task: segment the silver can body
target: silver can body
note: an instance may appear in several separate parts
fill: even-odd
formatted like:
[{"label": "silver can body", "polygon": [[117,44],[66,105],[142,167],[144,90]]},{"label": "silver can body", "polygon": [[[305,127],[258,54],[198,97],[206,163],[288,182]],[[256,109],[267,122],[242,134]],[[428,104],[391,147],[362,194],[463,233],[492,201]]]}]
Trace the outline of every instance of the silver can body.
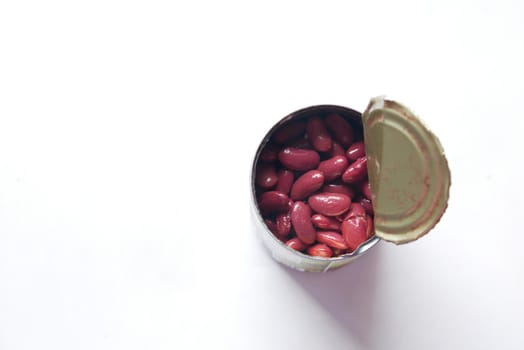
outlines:
[{"label": "silver can body", "polygon": [[279,121],[265,136],[256,151],[252,165],[250,186],[251,198],[251,210],[252,220],[258,235],[261,239],[273,258],[277,261],[296,270],[314,272],[323,272],[343,266],[363,255],[381,240],[377,237],[373,236],[361,245],[353,252],[336,257],[330,258],[315,257],[307,255],[288,247],[277,238],[267,227],[258,208],[257,204],[255,180],[256,167],[262,150],[269,141],[273,133],[283,124],[289,121],[294,120],[304,119],[312,115],[334,112],[338,113],[349,121],[354,125],[362,127],[361,113],[345,107],[332,105],[318,105],[299,110],[290,114]]}]

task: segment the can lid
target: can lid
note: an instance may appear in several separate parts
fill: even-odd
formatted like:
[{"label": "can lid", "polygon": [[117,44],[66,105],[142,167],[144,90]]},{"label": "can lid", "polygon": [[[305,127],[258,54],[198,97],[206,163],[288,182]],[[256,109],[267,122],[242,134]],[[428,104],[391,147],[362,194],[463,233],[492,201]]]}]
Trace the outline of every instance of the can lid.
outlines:
[{"label": "can lid", "polygon": [[363,116],[364,139],[366,148],[369,180],[373,196],[372,200],[375,214],[375,234],[382,239],[398,244],[414,241],[427,233],[437,224],[447,207],[451,177],[447,161],[442,147],[437,137],[408,109],[395,101],[387,100],[383,97],[372,98]]}]

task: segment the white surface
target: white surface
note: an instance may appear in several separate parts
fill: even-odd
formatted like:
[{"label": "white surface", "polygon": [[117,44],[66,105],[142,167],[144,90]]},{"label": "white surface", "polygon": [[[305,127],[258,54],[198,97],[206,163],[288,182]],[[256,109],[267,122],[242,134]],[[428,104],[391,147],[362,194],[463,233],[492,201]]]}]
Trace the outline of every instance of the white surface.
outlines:
[{"label": "white surface", "polygon": [[[322,2],[322,6],[306,1],[249,4],[241,1],[177,2],[139,1],[3,1],[0,5],[0,349],[364,349],[522,349],[524,341],[524,286],[522,157],[524,125],[522,114],[524,70],[524,7],[521,1],[376,2]],[[248,178],[253,153],[261,137],[272,124],[292,110],[320,103],[339,104],[363,110],[370,97],[384,93],[412,107],[442,139],[454,178],[449,209],[436,230],[416,243],[398,247],[384,243],[351,265],[326,275],[293,272],[273,262],[252,232],[249,215]]]}]

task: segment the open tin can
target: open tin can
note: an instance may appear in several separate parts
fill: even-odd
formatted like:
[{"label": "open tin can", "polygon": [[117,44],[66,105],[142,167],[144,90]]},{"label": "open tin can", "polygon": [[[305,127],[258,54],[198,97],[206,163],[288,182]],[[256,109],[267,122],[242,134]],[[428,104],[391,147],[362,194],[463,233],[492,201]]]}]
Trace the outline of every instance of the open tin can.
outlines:
[{"label": "open tin can", "polygon": [[[250,185],[252,214],[257,231],[274,259],[283,264],[301,271],[326,271],[340,267],[364,254],[382,239],[397,244],[407,243],[416,240],[426,234],[437,224],[447,207],[451,179],[448,164],[442,147],[437,137],[408,109],[399,103],[379,97],[371,100],[367,108],[363,114],[346,107],[331,105],[321,105],[305,108],[292,113],[282,119],[266,134],[256,152],[253,160]],[[255,179],[260,156],[275,132],[298,120],[306,120],[313,116],[324,116],[330,113],[336,113],[350,123],[354,129],[362,132],[366,151],[368,177],[370,186],[374,216],[374,232],[372,236],[349,253],[330,258],[311,256],[288,247],[272,233],[266,224],[257,204],[257,188]]]}]

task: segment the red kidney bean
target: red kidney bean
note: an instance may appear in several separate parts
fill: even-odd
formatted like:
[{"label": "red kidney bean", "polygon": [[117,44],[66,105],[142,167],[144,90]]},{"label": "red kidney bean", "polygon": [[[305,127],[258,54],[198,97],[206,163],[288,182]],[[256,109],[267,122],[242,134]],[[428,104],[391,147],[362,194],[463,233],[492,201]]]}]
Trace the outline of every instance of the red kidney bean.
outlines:
[{"label": "red kidney bean", "polygon": [[278,153],[278,158],[282,165],[291,170],[301,171],[305,171],[313,169],[317,167],[320,162],[320,156],[316,151],[312,150],[303,149],[287,147],[282,150]]},{"label": "red kidney bean", "polygon": [[343,237],[349,249],[354,250],[361,244],[367,240],[367,222],[365,217],[357,216],[356,217],[352,217],[342,222],[341,228]]},{"label": "red kidney bean", "polygon": [[278,181],[278,177],[273,164],[261,163],[257,166],[256,179],[256,184],[264,189],[268,189],[272,188],[276,185]]},{"label": "red kidney bean", "polygon": [[273,162],[277,160],[278,153],[280,149],[280,147],[272,143],[269,143],[265,145],[260,154],[260,160],[264,161],[265,162]]},{"label": "red kidney bean", "polygon": [[363,179],[367,174],[367,157],[364,156],[358,159],[351,164],[349,166],[346,171],[342,175],[342,180],[347,183],[354,183],[359,181]]},{"label": "red kidney bean", "polygon": [[340,177],[342,173],[347,169],[348,163],[346,156],[336,156],[329,159],[320,162],[318,166],[318,170],[322,171],[325,177],[325,181],[332,181]]},{"label": "red kidney bean", "polygon": [[260,210],[263,216],[267,216],[272,214],[286,212],[289,208],[289,197],[285,194],[281,192],[275,191],[268,191],[261,194],[258,202]]},{"label": "red kidney bean", "polygon": [[366,198],[371,199],[371,191],[370,184],[368,180],[364,181],[359,185],[359,187],[361,192]]},{"label": "red kidney bean", "polygon": [[315,256],[328,258],[333,256],[333,251],[326,245],[321,243],[312,246],[307,249],[307,253],[312,256]]},{"label": "red kidney bean", "polygon": [[284,213],[277,215],[276,220],[276,226],[277,234],[280,236],[285,237],[290,234],[291,228],[291,219],[289,211],[288,213]]},{"label": "red kidney bean", "polygon": [[367,198],[362,198],[359,202],[365,210],[367,214],[372,216],[374,215],[374,211],[371,200]]},{"label": "red kidney bean", "polygon": [[354,202],[352,202],[350,207],[343,220],[346,220],[352,217],[361,216],[359,217],[364,217],[366,216],[366,212],[364,208],[360,203]]},{"label": "red kidney bean", "polygon": [[306,203],[300,201],[296,201],[291,209],[291,219],[292,225],[295,231],[298,238],[303,242],[307,244],[311,244],[315,242],[316,236],[316,231],[313,226],[311,220],[311,211],[309,207]]},{"label": "red kidney bean", "polygon": [[291,191],[290,197],[294,200],[298,200],[306,198],[309,194],[313,193],[322,187],[324,180],[324,176],[322,172],[317,170],[310,170],[298,178],[292,186]]},{"label": "red kidney bean", "polygon": [[305,126],[305,122],[301,121],[297,121],[295,122],[291,122],[283,125],[278,128],[273,134],[272,139],[275,143],[279,144],[283,144],[304,134]]},{"label": "red kidney bean", "polygon": [[340,231],[340,222],[337,220],[331,217],[325,216],[321,214],[316,214],[312,216],[311,220],[314,226],[321,229],[327,230],[331,230]]},{"label": "red kidney bean", "polygon": [[335,139],[344,147],[348,147],[352,144],[354,136],[352,135],[354,134],[352,126],[346,120],[336,113],[332,113],[325,118],[325,123],[327,127],[332,134]]},{"label": "red kidney bean", "polygon": [[289,195],[289,193],[293,184],[294,179],[294,175],[292,171],[285,169],[281,169],[278,173],[278,181],[275,190],[286,194]]},{"label": "red kidney bean", "polygon": [[366,216],[366,220],[367,228],[366,232],[367,238],[370,238],[374,233],[374,223],[373,219],[369,216]]},{"label": "red kidney bean", "polygon": [[314,148],[313,147],[308,139],[304,138],[299,138],[297,139],[296,139],[291,142],[285,144],[286,148],[287,147],[302,149],[306,149],[311,150]]},{"label": "red kidney bean", "polygon": [[308,246],[297,237],[295,237],[290,239],[284,244],[287,246],[295,250],[300,251],[305,251]]},{"label": "red kidney bean", "polygon": [[332,143],[332,147],[328,154],[330,157],[341,156],[346,156],[346,153],[344,149],[338,142],[334,141]]},{"label": "red kidney bean", "polygon": [[342,194],[334,193],[329,193],[325,192],[309,196],[308,203],[313,210],[318,213],[328,216],[336,216],[341,214],[347,211],[350,207],[351,203],[351,199],[347,196]]},{"label": "red kidney bean", "polygon": [[347,249],[342,249],[332,248],[333,254],[334,257],[342,255],[346,253],[347,251]]},{"label": "red kidney bean", "polygon": [[355,196],[355,192],[353,188],[348,185],[344,184],[332,183],[331,184],[327,184],[322,187],[322,192],[338,193],[347,195],[348,197],[352,198]]},{"label": "red kidney bean", "polygon": [[325,126],[324,123],[320,117],[312,117],[308,119],[306,126],[306,131],[308,138],[315,149],[321,152],[326,152],[330,150],[332,146],[332,139]]},{"label": "red kidney bean", "polygon": [[350,161],[354,161],[361,157],[365,156],[365,145],[363,141],[359,141],[354,143],[347,149],[346,156]]},{"label": "red kidney bean", "polygon": [[344,239],[340,233],[331,231],[321,231],[317,232],[317,241],[325,244],[332,248],[341,249],[343,250],[348,248],[346,243]]}]

